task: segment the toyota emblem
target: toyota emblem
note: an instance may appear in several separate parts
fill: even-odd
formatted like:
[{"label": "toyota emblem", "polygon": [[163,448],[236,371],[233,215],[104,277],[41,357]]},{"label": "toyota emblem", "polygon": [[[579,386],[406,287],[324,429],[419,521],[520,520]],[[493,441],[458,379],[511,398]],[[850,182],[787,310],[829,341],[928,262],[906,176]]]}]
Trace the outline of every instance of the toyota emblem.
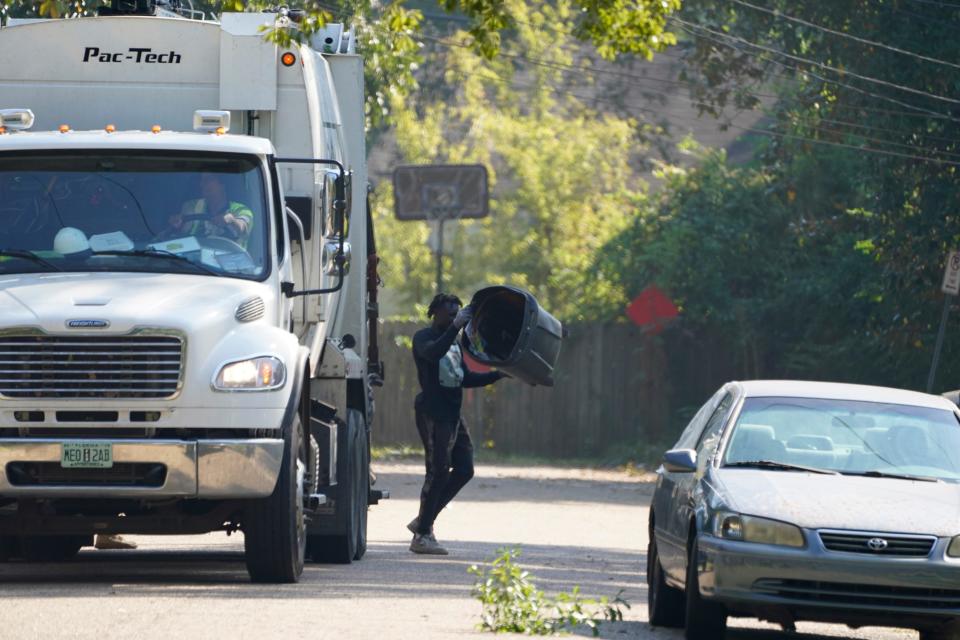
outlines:
[{"label": "toyota emblem", "polygon": [[867,546],[873,551],[877,552],[885,550],[888,546],[888,541],[882,538],[876,537],[867,541]]}]

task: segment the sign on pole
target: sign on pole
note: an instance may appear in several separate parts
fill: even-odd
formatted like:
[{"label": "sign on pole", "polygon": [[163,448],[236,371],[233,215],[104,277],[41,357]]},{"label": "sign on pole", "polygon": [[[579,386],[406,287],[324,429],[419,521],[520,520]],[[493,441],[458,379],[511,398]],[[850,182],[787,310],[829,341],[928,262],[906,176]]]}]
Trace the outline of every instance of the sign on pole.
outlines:
[{"label": "sign on pole", "polygon": [[943,283],[941,288],[944,293],[955,296],[960,294],[960,251],[951,251],[948,256],[944,276]]},{"label": "sign on pole", "polygon": [[941,288],[942,292],[946,294],[944,298],[944,303],[930,371],[928,377],[926,388],[927,393],[932,393],[937,369],[945,336],[947,322],[951,304],[951,296],[957,296],[960,292],[960,251],[955,250],[950,252],[947,258],[943,282]]}]

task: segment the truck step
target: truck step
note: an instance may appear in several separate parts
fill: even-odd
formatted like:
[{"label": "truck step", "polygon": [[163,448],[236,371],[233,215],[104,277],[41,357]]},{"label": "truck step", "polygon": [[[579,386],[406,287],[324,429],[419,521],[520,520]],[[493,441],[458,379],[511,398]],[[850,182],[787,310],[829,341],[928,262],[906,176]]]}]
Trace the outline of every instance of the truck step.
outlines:
[{"label": "truck step", "polygon": [[368,497],[368,505],[375,505],[379,503],[379,501],[389,499],[390,497],[390,490],[382,490],[370,489]]}]

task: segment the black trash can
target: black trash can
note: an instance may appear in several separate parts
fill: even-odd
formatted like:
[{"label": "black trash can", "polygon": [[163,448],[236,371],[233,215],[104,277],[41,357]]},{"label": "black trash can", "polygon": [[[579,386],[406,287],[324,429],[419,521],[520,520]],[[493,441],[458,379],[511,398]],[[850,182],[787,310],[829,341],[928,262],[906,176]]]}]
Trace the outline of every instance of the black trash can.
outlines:
[{"label": "black trash can", "polygon": [[514,377],[533,385],[554,386],[553,373],[559,355],[563,332],[561,323],[540,306],[532,294],[516,287],[506,286],[490,286],[475,293],[471,301],[474,311],[473,319],[462,335],[461,344],[477,361],[504,371]]}]

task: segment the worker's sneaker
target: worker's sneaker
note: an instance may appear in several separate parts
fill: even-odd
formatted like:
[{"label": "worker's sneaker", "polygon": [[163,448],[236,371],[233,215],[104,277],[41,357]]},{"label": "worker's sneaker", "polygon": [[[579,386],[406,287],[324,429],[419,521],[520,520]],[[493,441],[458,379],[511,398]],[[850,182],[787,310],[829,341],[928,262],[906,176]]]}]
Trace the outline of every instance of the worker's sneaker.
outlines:
[{"label": "worker's sneaker", "polygon": [[417,516],[406,525],[407,529],[416,536],[419,526],[419,516]]},{"label": "worker's sneaker", "polygon": [[105,550],[132,549],[137,549],[136,543],[126,540],[120,535],[97,534],[94,545],[96,549]]},{"label": "worker's sneaker", "polygon": [[435,555],[448,555],[448,551],[444,547],[439,544],[433,534],[415,534],[410,546],[411,551],[418,554]]}]

